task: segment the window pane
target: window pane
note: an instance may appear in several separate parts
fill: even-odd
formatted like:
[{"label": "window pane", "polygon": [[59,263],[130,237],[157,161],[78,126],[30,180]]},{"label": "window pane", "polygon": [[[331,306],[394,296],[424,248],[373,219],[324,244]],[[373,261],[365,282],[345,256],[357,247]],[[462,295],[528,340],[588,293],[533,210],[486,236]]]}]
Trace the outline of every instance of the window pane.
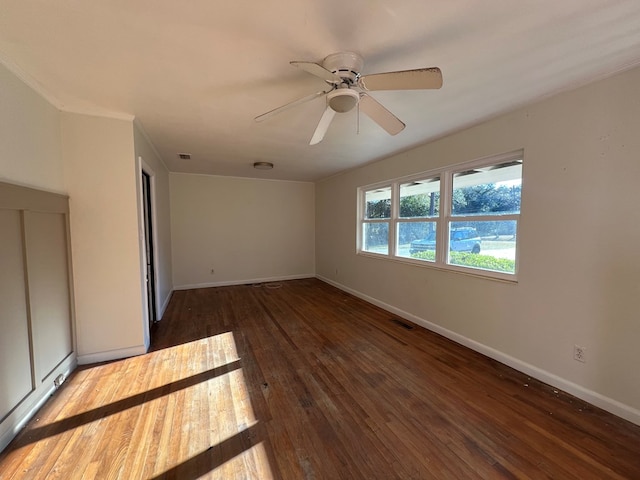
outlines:
[{"label": "window pane", "polygon": [[450,240],[448,260],[449,264],[514,274],[515,272],[517,220],[498,221],[464,222],[451,222],[449,232]]},{"label": "window pane", "polygon": [[389,254],[389,222],[377,222],[375,223],[365,223],[363,226],[363,250],[374,253]]},{"label": "window pane", "polygon": [[434,178],[415,181],[400,185],[400,201],[399,210],[401,218],[437,217],[439,214],[440,178]]},{"label": "window pane", "polygon": [[365,192],[365,219],[384,219],[391,218],[391,186],[373,190]]},{"label": "window pane", "polygon": [[516,214],[520,212],[522,167],[522,161],[518,160],[501,164],[460,172],[453,174],[452,215],[485,215]]},{"label": "window pane", "polygon": [[397,256],[431,261],[435,261],[436,227],[436,222],[400,222],[398,225]]}]

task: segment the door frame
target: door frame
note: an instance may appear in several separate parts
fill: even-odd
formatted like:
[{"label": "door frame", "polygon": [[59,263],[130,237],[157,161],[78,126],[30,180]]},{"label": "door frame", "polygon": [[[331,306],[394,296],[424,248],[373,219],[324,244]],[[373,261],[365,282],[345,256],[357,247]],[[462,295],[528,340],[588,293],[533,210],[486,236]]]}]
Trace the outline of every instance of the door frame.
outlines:
[{"label": "door frame", "polygon": [[[142,184],[143,180],[143,173],[149,177],[150,210],[150,217],[152,226],[151,231],[151,247],[153,252],[152,265],[152,269],[154,277],[153,282],[153,289],[154,299],[153,306],[157,316],[160,311],[159,301],[158,278],[157,220],[155,172],[144,160],[142,156],[138,156],[136,160],[136,169],[138,200],[139,249],[140,253],[140,276],[142,299],[142,314],[144,338],[145,345],[148,350],[151,341],[150,332],[149,302],[146,283],[147,267],[145,232],[145,222],[144,203],[145,201]],[[159,317],[154,320],[159,322]]]}]

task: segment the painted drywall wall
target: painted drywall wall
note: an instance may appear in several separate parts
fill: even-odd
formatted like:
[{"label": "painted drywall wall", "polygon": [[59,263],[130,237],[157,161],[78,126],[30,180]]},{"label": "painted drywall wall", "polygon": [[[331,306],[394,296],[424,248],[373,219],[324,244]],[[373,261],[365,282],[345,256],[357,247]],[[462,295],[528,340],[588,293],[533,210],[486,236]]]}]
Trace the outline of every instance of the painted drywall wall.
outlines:
[{"label": "painted drywall wall", "polygon": [[42,97],[25,84],[4,66],[0,62],[0,179],[11,183],[64,194],[63,164],[61,152],[60,127],[60,112]]},{"label": "painted drywall wall", "polygon": [[[157,303],[158,316],[160,317],[167,305],[173,290],[172,275],[171,248],[170,201],[169,180],[169,172],[159,155],[145,134],[141,126],[134,122],[134,133],[135,153],[136,159],[141,159],[151,169],[154,192],[154,229],[156,237],[155,251],[157,292],[158,296]],[[140,178],[137,178],[137,185],[140,190]],[[143,224],[139,222],[139,229]]]},{"label": "painted drywall wall", "polygon": [[174,288],[185,288],[313,276],[315,272],[314,205],[314,185],[310,183],[278,181],[171,173],[170,178],[171,202],[171,228]]},{"label": "painted drywall wall", "polygon": [[[640,203],[640,136],[637,129],[640,116],[640,72],[639,68],[570,92],[566,92],[475,127],[387,159],[316,184],[316,263],[318,276],[517,367],[640,424],[640,374],[635,355],[640,338],[640,254],[640,223],[637,210]],[[518,284],[511,284],[356,254],[356,190],[358,186],[517,149],[524,149],[522,212],[519,228],[520,259]],[[573,360],[574,343],[587,348],[586,364]]]},{"label": "painted drywall wall", "polygon": [[[60,374],[66,376],[76,367],[76,359],[70,327],[69,292],[66,284],[66,223],[59,212],[66,211],[66,206],[57,211],[56,201],[47,196],[44,200],[32,202],[30,194],[19,194],[20,200],[5,191],[3,195],[2,216],[2,246],[5,258],[0,261],[2,282],[0,328],[2,340],[0,344],[0,394],[2,411],[0,415],[0,451],[4,448],[54,390],[54,379]],[[0,63],[0,179],[9,183],[62,194],[66,193],[62,155],[60,112],[43,97],[25,84]],[[53,220],[53,230],[41,228]],[[61,257],[56,247],[64,250]],[[29,267],[28,278],[23,270]]]},{"label": "painted drywall wall", "polygon": [[142,292],[140,278],[140,253],[139,249],[136,172],[134,149],[134,133],[132,121],[112,119],[64,112],[62,116],[62,141],[66,188],[70,197],[71,242],[72,246],[76,325],[79,363],[88,363],[122,357],[145,352]]}]

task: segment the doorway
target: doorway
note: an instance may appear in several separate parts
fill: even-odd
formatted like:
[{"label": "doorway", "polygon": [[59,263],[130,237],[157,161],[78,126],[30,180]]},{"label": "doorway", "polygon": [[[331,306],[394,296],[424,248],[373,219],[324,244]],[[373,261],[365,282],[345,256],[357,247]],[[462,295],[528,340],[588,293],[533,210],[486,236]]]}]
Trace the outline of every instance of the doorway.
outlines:
[{"label": "doorway", "polygon": [[152,191],[152,185],[151,176],[143,170],[141,175],[142,185],[144,228],[144,239],[146,266],[146,273],[145,278],[146,284],[148,319],[150,328],[157,320],[156,299],[156,290],[155,286],[156,282],[155,271],[155,264],[153,240],[154,237],[153,232]]}]

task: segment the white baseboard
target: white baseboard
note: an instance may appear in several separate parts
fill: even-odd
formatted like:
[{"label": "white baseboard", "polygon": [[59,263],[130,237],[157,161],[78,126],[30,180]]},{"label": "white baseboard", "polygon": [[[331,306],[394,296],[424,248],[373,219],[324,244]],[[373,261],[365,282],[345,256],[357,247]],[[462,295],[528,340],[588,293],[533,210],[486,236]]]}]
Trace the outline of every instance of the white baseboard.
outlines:
[{"label": "white baseboard", "polygon": [[144,354],[147,352],[147,348],[143,345],[121,349],[82,355],[78,355],[77,360],[79,365],[83,365],[103,362],[108,361],[121,359]]},{"label": "white baseboard", "polygon": [[473,340],[388,304],[320,275],[315,276],[320,280],[325,282],[409,321],[441,335],[455,342],[489,357],[545,383],[550,385],[635,424],[640,426],[640,410],[636,409],[551,373]]},{"label": "white baseboard", "polygon": [[175,286],[173,290],[187,290],[201,288],[205,288],[227,286],[272,282],[292,280],[311,278],[316,277],[316,274],[306,274],[260,278],[249,279],[230,281],[211,282],[195,284],[188,284]]},{"label": "white baseboard", "polygon": [[171,290],[166,297],[161,307],[158,315],[157,316],[157,320],[162,319],[171,299],[173,292],[173,290]]}]

